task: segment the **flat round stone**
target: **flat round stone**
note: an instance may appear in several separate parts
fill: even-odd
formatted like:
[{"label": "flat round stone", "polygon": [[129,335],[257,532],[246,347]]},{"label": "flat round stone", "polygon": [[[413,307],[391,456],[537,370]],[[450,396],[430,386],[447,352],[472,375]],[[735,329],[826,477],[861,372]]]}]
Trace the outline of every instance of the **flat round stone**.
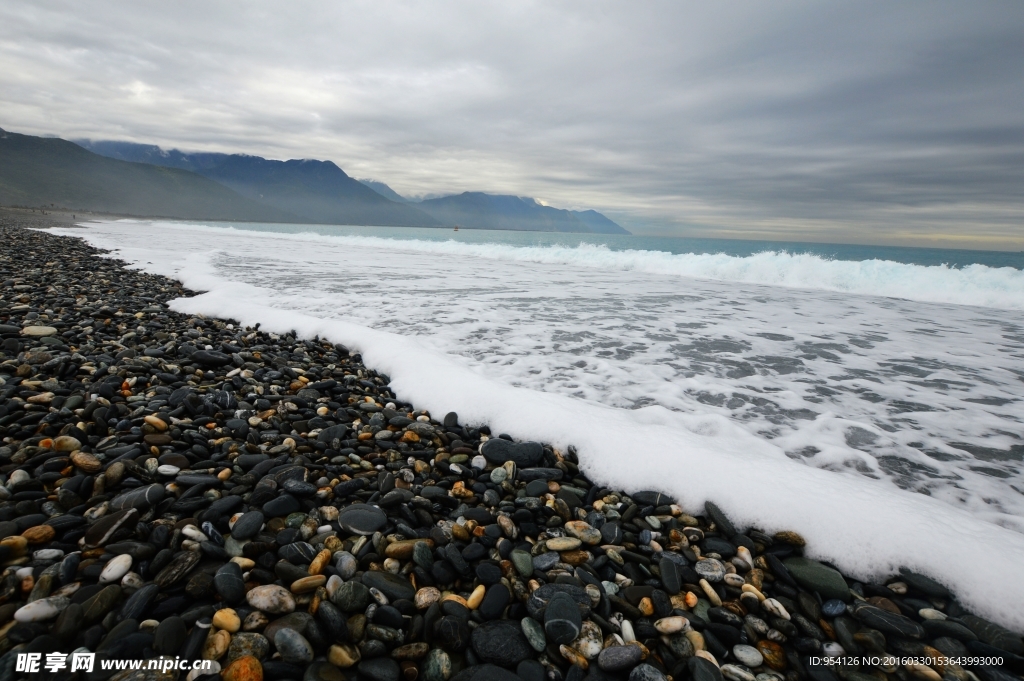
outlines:
[{"label": "flat round stone", "polygon": [[235,523],[231,530],[231,536],[238,540],[246,539],[250,539],[256,536],[262,527],[265,519],[262,512],[254,510],[243,514]]},{"label": "flat round stone", "polygon": [[361,535],[371,535],[384,527],[387,522],[387,515],[378,507],[366,504],[353,504],[342,509],[337,520],[342,528],[351,533]]},{"label": "flat round stone", "polygon": [[763,662],[763,656],[757,649],[749,645],[737,644],[732,649],[733,654],[738,661],[748,667],[753,668],[760,666]]}]

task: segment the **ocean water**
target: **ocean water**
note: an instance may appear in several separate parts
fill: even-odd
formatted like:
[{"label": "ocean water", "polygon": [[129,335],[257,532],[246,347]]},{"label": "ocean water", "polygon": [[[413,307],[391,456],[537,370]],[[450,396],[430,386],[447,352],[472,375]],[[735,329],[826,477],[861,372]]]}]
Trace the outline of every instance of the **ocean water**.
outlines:
[{"label": "ocean water", "polygon": [[117,221],[63,231],[115,252],[137,267],[176,278],[203,294],[172,305],[183,312],[230,316],[280,333],[291,329],[348,344],[390,375],[400,395],[441,415],[449,409],[515,436],[577,446],[586,471],[607,485],[668,490],[693,511],[712,498],[740,521],[805,533],[818,555],[866,577],[906,564],[955,586],[966,601],[1002,621],[1024,626],[1024,615],[1002,605],[1006,595],[971,555],[993,554],[1004,567],[1024,558],[1024,258],[1014,253],[498,232],[397,229]]}]

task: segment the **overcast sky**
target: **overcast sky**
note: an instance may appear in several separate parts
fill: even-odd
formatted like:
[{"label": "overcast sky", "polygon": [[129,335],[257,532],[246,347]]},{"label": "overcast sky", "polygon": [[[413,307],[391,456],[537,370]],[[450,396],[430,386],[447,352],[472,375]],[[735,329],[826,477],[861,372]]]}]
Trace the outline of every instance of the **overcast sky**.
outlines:
[{"label": "overcast sky", "polygon": [[532,196],[561,208],[598,208],[637,233],[937,245],[1024,249],[1024,3],[618,2],[359,2],[215,3],[203,2],[0,2],[0,127],[18,132],[153,143],[169,148],[251,153],[274,158],[329,158],[354,177],[378,179],[409,196],[474,190]]}]

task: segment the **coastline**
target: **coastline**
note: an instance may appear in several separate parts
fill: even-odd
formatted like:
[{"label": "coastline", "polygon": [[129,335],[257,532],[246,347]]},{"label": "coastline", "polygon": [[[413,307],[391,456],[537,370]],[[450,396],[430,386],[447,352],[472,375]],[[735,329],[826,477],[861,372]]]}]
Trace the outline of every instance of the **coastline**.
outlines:
[{"label": "coastline", "polygon": [[[238,655],[232,672],[226,662],[233,652],[262,653],[259,677],[286,678],[315,666],[315,679],[359,672],[360,678],[435,678],[447,667],[455,678],[505,678],[487,663],[516,669],[526,660],[545,660],[567,678],[708,679],[831,678],[832,670],[803,662],[837,641],[844,649],[918,655],[988,652],[987,645],[1024,646],[1020,638],[972,619],[933,580],[911,573],[878,585],[845,580],[829,567],[802,560],[803,540],[798,535],[739,532],[712,504],[694,518],[655,492],[624,494],[592,484],[571,452],[537,444],[507,445],[487,428],[466,428],[453,418],[425,414],[387,390],[388,379],[363,366],[360,357],[330,343],[264,334],[234,323],[170,311],[165,302],[189,293],[175,281],[123,269],[80,242],[6,225],[5,250],[20,248],[21,262],[6,261],[7,277],[26,280],[2,301],[6,326],[50,308],[64,326],[36,340],[5,328],[5,356],[0,363],[5,410],[17,395],[25,406],[3,416],[7,491],[4,546],[9,568],[33,567],[30,586],[9,584],[0,618],[8,648],[0,661],[0,678],[7,678],[16,652],[48,646],[113,650],[121,637],[155,653],[165,619],[197,653],[219,654],[226,678],[251,678],[261,654]],[[262,639],[227,634],[235,624],[219,605],[232,604],[241,635],[264,631],[275,623],[245,628],[282,613],[290,620]],[[940,669],[900,669],[921,678],[971,678],[958,664]],[[543,634],[556,640],[567,618],[571,650],[535,644]],[[1007,673],[981,665],[970,669],[985,681]],[[483,441],[493,440],[484,468],[473,467]],[[364,440],[354,434],[376,414],[385,414]],[[513,477],[499,464],[502,456],[521,457]],[[84,515],[107,501],[111,507],[90,524]],[[259,384],[267,404],[246,401]],[[18,619],[26,597],[40,603]],[[75,283],[85,301],[59,289]],[[536,679],[537,667],[529,664],[518,676]],[[28,226],[46,226],[46,216],[33,216]],[[79,538],[89,546],[74,563]],[[76,344],[88,325],[94,339]],[[536,623],[510,629],[509,619]],[[439,587],[456,586],[445,602]],[[253,507],[231,525],[232,513]],[[274,662],[273,649],[292,661]]]}]

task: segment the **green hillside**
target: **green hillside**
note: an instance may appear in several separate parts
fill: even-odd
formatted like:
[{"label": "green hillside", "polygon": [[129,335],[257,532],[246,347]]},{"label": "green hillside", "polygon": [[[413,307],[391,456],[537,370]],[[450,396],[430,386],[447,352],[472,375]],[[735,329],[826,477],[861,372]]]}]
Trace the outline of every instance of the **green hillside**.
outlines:
[{"label": "green hillside", "polygon": [[291,222],[306,221],[288,212],[255,202],[216,182],[189,171],[110,159],[93,153],[71,142],[60,139],[35,137],[0,130],[0,205],[36,207],[53,205],[68,209],[138,216],[220,220]]}]

